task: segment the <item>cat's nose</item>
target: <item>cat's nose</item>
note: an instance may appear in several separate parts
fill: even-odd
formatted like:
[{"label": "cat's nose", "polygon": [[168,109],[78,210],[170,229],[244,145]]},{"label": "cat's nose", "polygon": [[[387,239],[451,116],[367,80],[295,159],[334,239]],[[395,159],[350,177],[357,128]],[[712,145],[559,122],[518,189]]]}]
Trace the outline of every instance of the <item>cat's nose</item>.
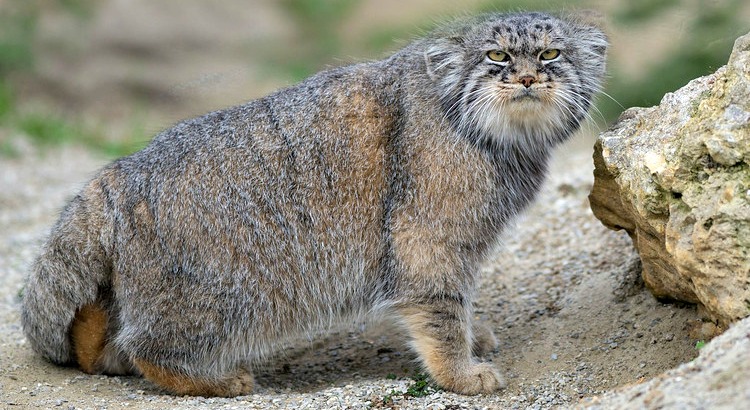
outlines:
[{"label": "cat's nose", "polygon": [[523,75],[525,76],[521,76],[518,80],[518,82],[522,84],[527,88],[529,88],[532,84],[536,82],[536,78],[534,76],[530,75]]}]

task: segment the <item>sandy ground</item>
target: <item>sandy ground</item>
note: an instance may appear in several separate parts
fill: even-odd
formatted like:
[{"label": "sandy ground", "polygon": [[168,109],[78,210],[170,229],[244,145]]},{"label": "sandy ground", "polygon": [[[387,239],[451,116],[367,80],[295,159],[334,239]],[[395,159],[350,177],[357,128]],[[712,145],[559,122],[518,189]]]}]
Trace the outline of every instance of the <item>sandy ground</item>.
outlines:
[{"label": "sandy ground", "polygon": [[417,367],[414,355],[407,350],[401,335],[386,323],[355,326],[321,340],[300,343],[256,371],[258,387],[253,395],[231,399],[212,399],[168,396],[139,377],[90,376],[75,369],[52,366],[32,353],[19,327],[19,294],[27,268],[62,205],[104,161],[81,149],[66,148],[42,152],[23,147],[28,153],[17,159],[0,158],[0,393],[0,408],[133,409],[166,408],[460,408],[548,408],[576,404],[579,400],[625,384],[642,382],[697,356],[690,330],[699,322],[695,307],[658,303],[638,281],[639,262],[625,233],[608,231],[591,215],[586,198],[592,182],[590,158],[585,149],[570,149],[561,151],[548,185],[540,199],[507,235],[503,247],[486,264],[475,313],[493,328],[501,344],[498,352],[485,358],[499,367],[509,381],[509,387],[495,395],[467,397],[436,390],[422,398],[400,395],[412,382]]}]

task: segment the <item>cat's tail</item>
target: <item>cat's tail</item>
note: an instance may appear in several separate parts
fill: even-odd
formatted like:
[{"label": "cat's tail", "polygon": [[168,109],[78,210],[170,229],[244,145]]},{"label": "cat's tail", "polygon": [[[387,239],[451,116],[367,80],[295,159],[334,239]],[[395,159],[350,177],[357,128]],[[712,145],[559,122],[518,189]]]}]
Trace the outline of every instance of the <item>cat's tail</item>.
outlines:
[{"label": "cat's tail", "polygon": [[76,197],[68,204],[51,233],[39,256],[32,266],[31,273],[22,291],[22,307],[21,316],[24,333],[33,350],[52,362],[59,364],[69,364],[75,360],[71,338],[71,327],[76,316],[84,307],[97,303],[101,289],[110,282],[111,266],[108,249],[112,239],[112,229],[105,219],[103,191],[95,179]]}]

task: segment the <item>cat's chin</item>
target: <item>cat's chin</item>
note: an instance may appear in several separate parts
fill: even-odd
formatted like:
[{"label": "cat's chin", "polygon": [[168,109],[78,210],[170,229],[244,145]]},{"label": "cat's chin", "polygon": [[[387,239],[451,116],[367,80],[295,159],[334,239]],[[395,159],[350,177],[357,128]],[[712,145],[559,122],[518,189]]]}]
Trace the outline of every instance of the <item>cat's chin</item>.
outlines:
[{"label": "cat's chin", "polygon": [[540,144],[548,144],[554,135],[560,134],[564,125],[561,121],[562,117],[557,110],[541,99],[528,97],[509,101],[500,109],[495,112],[489,112],[478,118],[477,126],[488,135],[490,135],[499,142],[520,138],[528,142],[536,141]]},{"label": "cat's chin", "polygon": [[508,123],[509,126],[517,126],[528,127],[540,122],[546,123],[557,117],[557,109],[537,94],[530,94],[524,96],[516,97],[509,100],[496,111],[490,118],[502,123]]},{"label": "cat's chin", "polygon": [[506,105],[506,111],[509,111],[509,114],[515,116],[521,116],[526,117],[538,114],[539,110],[545,110],[549,109],[548,105],[537,95],[530,95],[524,95],[512,98]]}]

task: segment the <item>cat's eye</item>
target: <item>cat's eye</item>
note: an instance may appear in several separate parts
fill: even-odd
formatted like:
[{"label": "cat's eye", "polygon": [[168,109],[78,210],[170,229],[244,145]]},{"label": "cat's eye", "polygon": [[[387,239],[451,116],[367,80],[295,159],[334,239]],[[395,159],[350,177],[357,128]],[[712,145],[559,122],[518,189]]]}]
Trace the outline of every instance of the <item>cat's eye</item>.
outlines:
[{"label": "cat's eye", "polygon": [[497,62],[504,63],[508,63],[510,60],[510,56],[506,53],[502,51],[498,50],[492,50],[487,53],[487,57],[491,60]]},{"label": "cat's eye", "polygon": [[549,49],[547,50],[546,50],[540,54],[540,60],[547,61],[555,59],[560,55],[560,50],[558,49]]}]

